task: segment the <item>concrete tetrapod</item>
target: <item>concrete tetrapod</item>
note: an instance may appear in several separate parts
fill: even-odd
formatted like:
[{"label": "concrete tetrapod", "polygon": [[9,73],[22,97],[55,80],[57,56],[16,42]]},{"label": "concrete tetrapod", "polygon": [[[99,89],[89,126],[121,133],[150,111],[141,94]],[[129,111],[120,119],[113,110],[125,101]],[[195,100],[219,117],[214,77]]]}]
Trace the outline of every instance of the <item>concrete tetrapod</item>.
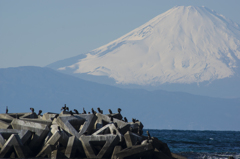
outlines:
[{"label": "concrete tetrapod", "polygon": [[81,114],[77,111],[69,111],[64,109],[60,114],[56,113],[46,113],[42,115],[34,113],[18,113],[0,114],[0,158],[54,158],[52,159],[61,158],[110,158],[114,159],[121,158],[160,158],[164,159],[177,158],[185,158],[174,154],[173,157],[167,144],[162,142],[156,138],[150,136],[149,133],[147,137],[142,135],[143,124],[139,121],[134,119],[133,122],[127,122],[127,119],[123,120],[119,110],[115,115],[110,110],[111,114],[102,114],[103,110],[101,110],[99,114],[92,110],[93,114]]}]

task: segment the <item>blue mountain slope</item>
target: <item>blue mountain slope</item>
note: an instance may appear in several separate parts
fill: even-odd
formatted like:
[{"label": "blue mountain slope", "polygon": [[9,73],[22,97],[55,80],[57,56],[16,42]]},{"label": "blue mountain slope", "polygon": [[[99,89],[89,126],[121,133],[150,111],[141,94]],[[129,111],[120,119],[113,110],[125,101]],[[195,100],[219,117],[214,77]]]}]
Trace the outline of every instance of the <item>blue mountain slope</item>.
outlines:
[{"label": "blue mountain slope", "polygon": [[240,98],[231,99],[215,98],[193,95],[185,93],[176,93],[164,91],[149,91],[138,89],[123,89],[115,87],[82,80],[78,78],[64,74],[58,72],[48,68],[35,67],[31,66],[23,67],[0,69],[0,113],[4,113],[7,105],[9,108],[9,112],[30,112],[29,107],[34,107],[37,112],[40,108],[44,112],[60,112],[61,107],[66,103],[70,110],[77,109],[81,112],[83,107],[88,111],[90,111],[92,107],[96,110],[99,106],[106,114],[109,108],[111,108],[113,112],[117,112],[117,108],[122,108],[122,115],[127,117],[130,121],[132,118],[136,118],[143,122],[145,128],[168,129],[182,129],[205,130],[240,130],[240,126],[239,124],[240,118],[239,114],[240,110]]}]

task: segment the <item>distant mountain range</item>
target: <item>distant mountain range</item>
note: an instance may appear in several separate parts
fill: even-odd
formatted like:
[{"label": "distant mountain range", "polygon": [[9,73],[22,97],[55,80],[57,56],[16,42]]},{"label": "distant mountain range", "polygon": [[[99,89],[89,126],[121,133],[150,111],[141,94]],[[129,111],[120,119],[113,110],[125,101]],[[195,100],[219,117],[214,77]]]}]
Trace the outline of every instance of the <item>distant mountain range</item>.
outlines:
[{"label": "distant mountain range", "polygon": [[28,67],[6,68],[0,69],[0,112],[4,114],[7,105],[10,113],[17,112],[30,112],[30,107],[34,107],[36,112],[40,109],[44,112],[49,111],[56,112],[60,112],[61,107],[65,104],[72,110],[77,108],[80,113],[83,107],[89,112],[93,107],[96,111],[99,106],[106,114],[109,107],[113,112],[117,112],[117,108],[121,108],[123,116],[126,116],[130,122],[132,117],[141,120],[146,128],[161,129],[175,129],[198,130],[240,130],[239,122],[240,118],[239,114],[240,110],[240,98],[231,99],[215,98],[193,95],[187,93],[160,91],[162,90],[152,91],[148,91],[141,89],[123,89],[107,85],[87,81],[68,75],[60,73],[49,68],[45,68],[29,66]]},{"label": "distant mountain range", "polygon": [[61,72],[76,76],[86,80],[128,88],[141,88],[153,90],[161,89],[171,91],[181,91],[196,94],[217,97],[240,97],[240,72],[239,68],[240,64],[240,26],[229,19],[205,7],[181,6],[177,6],[157,16],[148,22],[117,39],[107,44],[85,54],[56,62],[47,66]]}]

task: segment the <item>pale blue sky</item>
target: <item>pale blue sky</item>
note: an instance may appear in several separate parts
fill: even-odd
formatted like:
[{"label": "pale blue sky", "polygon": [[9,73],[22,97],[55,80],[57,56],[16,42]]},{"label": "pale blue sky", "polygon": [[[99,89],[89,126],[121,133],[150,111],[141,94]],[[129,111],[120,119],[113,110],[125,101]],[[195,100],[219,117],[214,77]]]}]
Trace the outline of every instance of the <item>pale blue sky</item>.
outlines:
[{"label": "pale blue sky", "polygon": [[0,0],[0,68],[23,66],[44,66],[53,62],[80,54],[85,53],[103,45],[125,34],[148,21],[154,17],[168,10],[177,5],[205,6],[229,18],[240,25],[240,0],[173,0],[169,1],[153,0],[123,0],[119,1],[109,0],[96,0],[88,1],[73,0],[69,1],[63,0],[20,0]]}]

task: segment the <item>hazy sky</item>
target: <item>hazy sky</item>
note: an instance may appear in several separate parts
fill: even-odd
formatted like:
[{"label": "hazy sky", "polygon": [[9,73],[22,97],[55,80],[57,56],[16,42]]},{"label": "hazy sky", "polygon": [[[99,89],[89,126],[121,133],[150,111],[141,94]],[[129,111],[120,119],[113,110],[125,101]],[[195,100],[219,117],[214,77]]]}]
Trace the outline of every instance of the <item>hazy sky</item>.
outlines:
[{"label": "hazy sky", "polygon": [[205,6],[212,9],[239,24],[240,24],[240,1],[238,0],[173,0],[169,1],[153,0],[121,0],[117,1],[111,0],[73,0],[69,1],[63,0],[20,0],[0,0],[0,68],[23,66],[45,66],[50,63],[90,51],[120,37],[143,24],[158,15],[168,10],[177,5]]}]

